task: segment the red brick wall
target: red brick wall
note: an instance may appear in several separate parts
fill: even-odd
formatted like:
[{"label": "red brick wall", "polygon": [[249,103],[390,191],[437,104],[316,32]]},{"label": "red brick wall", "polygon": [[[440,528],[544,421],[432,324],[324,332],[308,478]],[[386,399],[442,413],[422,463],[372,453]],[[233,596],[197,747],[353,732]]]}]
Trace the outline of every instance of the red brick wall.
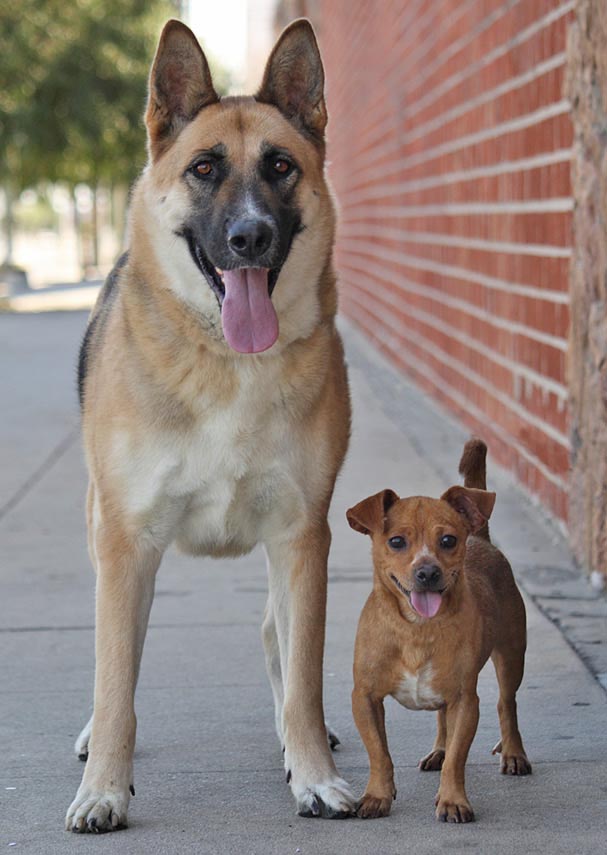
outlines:
[{"label": "red brick wall", "polygon": [[565,367],[569,313],[568,280],[572,207],[570,176],[572,129],[568,104],[562,95],[567,27],[573,16],[573,2],[547,0],[316,0],[309,8],[317,26],[327,73],[331,175],[341,208],[337,262],[341,281],[341,309],[410,377],[489,442],[492,455],[515,473],[522,483],[561,519],[566,519],[569,452]]}]

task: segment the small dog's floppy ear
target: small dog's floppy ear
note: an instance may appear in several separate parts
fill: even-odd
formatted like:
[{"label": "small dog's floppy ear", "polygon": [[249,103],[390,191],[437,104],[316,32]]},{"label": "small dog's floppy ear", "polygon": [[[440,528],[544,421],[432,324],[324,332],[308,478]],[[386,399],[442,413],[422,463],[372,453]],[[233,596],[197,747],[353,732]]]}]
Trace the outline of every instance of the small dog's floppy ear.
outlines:
[{"label": "small dog's floppy ear", "polygon": [[194,118],[202,108],[220,100],[214,88],[207,60],[195,36],[187,26],[176,20],[169,20],[163,29],[149,78],[149,94],[146,118],[151,158],[155,159],[166,150],[180,130]]},{"label": "small dog's floppy ear", "polygon": [[277,107],[288,120],[316,143],[323,145],[327,114],[324,97],[324,71],[318,46],[312,25],[305,19],[298,19],[291,23],[280,36],[268,59],[260,88],[255,97],[257,101],[271,104]]},{"label": "small dog's floppy ear", "polygon": [[346,515],[349,525],[355,530],[364,534],[371,534],[376,531],[383,531],[387,512],[394,503],[399,500],[399,496],[392,490],[386,489],[365,499],[347,511]]},{"label": "small dog's floppy ear", "polygon": [[440,498],[451,505],[458,513],[462,514],[469,524],[472,533],[476,532],[483,527],[491,515],[496,497],[496,493],[473,488],[468,488],[460,486],[452,486]]}]

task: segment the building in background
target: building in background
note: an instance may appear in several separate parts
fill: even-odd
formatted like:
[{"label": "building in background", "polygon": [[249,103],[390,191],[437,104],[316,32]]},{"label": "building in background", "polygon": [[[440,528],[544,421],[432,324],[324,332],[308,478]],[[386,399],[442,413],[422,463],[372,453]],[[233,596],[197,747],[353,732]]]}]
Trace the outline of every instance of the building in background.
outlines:
[{"label": "building in background", "polygon": [[210,57],[215,58],[228,74],[230,82],[229,89],[232,94],[250,93],[258,87],[265,62],[273,43],[276,0],[223,0],[219,3],[208,0],[186,0],[180,17],[192,28]]},{"label": "building in background", "polygon": [[607,567],[607,84],[607,4],[602,0],[300,0],[284,0],[277,6],[277,28],[296,15],[310,16],[318,32],[327,74],[331,175],[341,209],[337,258],[341,287],[341,308],[396,365],[488,443],[492,453],[567,528],[579,564],[594,571],[594,583],[603,585]]}]

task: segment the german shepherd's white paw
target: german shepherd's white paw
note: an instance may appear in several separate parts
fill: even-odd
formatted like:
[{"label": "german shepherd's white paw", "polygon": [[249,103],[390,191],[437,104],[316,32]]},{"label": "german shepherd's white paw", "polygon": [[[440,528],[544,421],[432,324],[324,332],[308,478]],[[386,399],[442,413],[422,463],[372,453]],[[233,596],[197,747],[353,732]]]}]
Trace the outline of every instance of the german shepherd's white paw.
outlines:
[{"label": "german shepherd's white paw", "polygon": [[356,801],[348,783],[335,773],[320,783],[314,783],[302,776],[293,776],[288,773],[287,778],[296,801],[298,815],[305,817],[319,817],[331,819],[343,819],[355,815]]},{"label": "german shepherd's white paw", "polygon": [[129,791],[107,790],[93,789],[82,782],[76,797],[68,809],[65,822],[66,830],[78,833],[102,833],[118,830],[127,827],[127,812],[130,796]]}]

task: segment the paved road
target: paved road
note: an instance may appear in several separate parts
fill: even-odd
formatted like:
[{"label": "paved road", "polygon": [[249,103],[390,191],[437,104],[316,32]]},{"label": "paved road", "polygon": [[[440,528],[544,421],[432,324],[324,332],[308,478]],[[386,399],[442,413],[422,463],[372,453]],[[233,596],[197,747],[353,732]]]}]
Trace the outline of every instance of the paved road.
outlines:
[{"label": "paved road", "polygon": [[[376,821],[316,822],[296,817],[281,766],[259,636],[266,586],[261,552],[236,561],[195,560],[169,552],[160,571],[138,694],[137,797],[131,801],[129,830],[103,837],[70,835],[62,830],[63,817],[83,770],[71,753],[73,740],[89,713],[93,674],[93,575],[86,556],[84,517],[85,475],[76,427],[75,356],[85,314],[0,315],[1,398],[0,449],[0,849],[49,855],[79,852],[323,855],[350,853],[435,853],[471,849],[480,853],[593,853],[603,848],[607,823],[607,695],[554,625],[537,606],[560,578],[577,587],[565,545],[505,476],[492,467],[490,480],[499,493],[492,533],[508,553],[528,591],[529,650],[525,682],[519,696],[521,727],[535,774],[519,780],[502,778],[489,751],[497,740],[496,687],[490,668],[481,675],[481,721],[468,766],[468,790],[478,822],[464,827],[443,826],[432,819],[437,776],[416,771],[417,760],[432,744],[435,716],[387,705],[388,732],[400,790],[391,818]],[[350,715],[352,649],[357,618],[370,587],[369,544],[345,524],[343,509],[370,493],[390,485],[402,493],[437,494],[454,481],[464,433],[386,366],[353,331],[346,329],[355,411],[352,447],[334,500],[326,663],[326,706],[329,719],[343,740],[337,758],[340,769],[360,793],[366,781],[366,757]]]}]

